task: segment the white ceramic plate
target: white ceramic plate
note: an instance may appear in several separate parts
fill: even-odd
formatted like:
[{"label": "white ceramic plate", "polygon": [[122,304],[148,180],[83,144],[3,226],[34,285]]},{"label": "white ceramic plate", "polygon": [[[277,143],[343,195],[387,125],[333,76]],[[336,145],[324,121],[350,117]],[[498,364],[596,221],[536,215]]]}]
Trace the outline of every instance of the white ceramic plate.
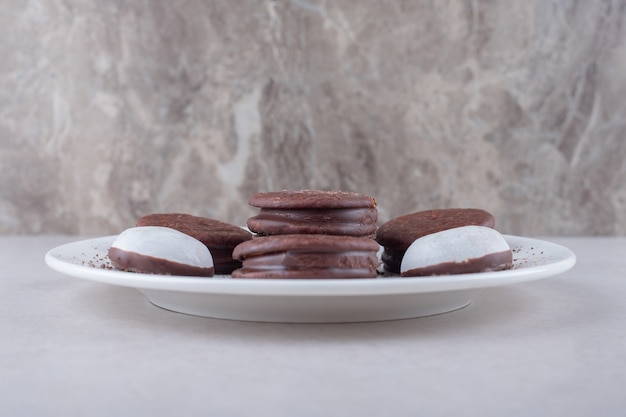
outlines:
[{"label": "white ceramic plate", "polygon": [[75,277],[110,284],[136,288],[154,304],[168,310],[199,316],[227,319],[272,322],[362,322],[412,318],[448,312],[461,308],[471,303],[474,293],[479,289],[540,279],[562,273],[573,267],[576,261],[574,253],[567,248],[547,241],[514,236],[504,236],[514,252],[514,269],[503,271],[431,277],[401,278],[397,275],[370,279],[353,279],[323,280],[233,279],[226,275],[217,275],[212,278],[201,278],[130,273],[112,269],[107,253],[115,235],[65,244],[50,250],[45,256],[46,265],[57,271]]}]

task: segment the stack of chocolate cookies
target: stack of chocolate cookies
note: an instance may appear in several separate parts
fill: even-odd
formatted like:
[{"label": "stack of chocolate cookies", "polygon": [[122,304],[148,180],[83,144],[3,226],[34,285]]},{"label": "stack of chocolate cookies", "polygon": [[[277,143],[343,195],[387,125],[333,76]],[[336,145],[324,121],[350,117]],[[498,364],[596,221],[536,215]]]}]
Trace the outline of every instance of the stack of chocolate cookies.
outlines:
[{"label": "stack of chocolate cookies", "polygon": [[373,197],[351,192],[307,190],[257,193],[248,200],[251,206],[259,208],[259,213],[249,219],[246,226],[257,235],[252,239],[238,245],[233,252],[233,257],[242,262],[242,267],[232,272],[232,278],[375,278],[377,274],[379,244],[373,239],[377,229],[377,214],[376,201]]}]

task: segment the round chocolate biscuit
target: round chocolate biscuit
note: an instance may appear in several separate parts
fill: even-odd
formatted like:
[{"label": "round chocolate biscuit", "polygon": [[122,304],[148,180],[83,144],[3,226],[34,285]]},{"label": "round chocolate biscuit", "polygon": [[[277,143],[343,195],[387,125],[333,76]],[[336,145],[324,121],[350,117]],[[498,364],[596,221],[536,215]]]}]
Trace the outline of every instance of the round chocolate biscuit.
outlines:
[{"label": "round chocolate biscuit", "polygon": [[376,231],[378,215],[376,205],[376,200],[372,197],[352,192],[338,191],[302,190],[297,191],[283,190],[283,191],[260,193],[253,195],[249,200],[249,204],[260,209],[258,214],[248,219],[247,224],[249,229],[262,235],[303,234],[320,234],[339,235],[359,237],[373,237]]},{"label": "round chocolate biscuit", "polygon": [[252,234],[246,230],[234,225],[227,223],[218,220],[181,213],[157,213],[144,216],[136,220],[136,226],[155,226],[168,227],[177,230],[190,236],[200,241],[210,250],[214,260],[216,274],[228,274],[241,266],[242,263],[232,258],[232,249],[239,244],[252,238]]},{"label": "round chocolate biscuit", "polygon": [[375,198],[358,193],[343,191],[303,190],[283,190],[281,191],[257,193],[249,198],[249,204],[254,207],[263,208],[292,209],[314,209],[318,208],[325,209],[358,208],[376,208],[377,203]]},{"label": "round chocolate biscuit", "polygon": [[415,240],[406,251],[401,263],[401,276],[405,277],[475,273],[510,269],[513,265],[512,250],[503,236],[497,230],[487,227],[471,225],[448,229],[421,237]]},{"label": "round chocolate biscuit", "polygon": [[214,273],[214,266],[212,256],[208,248],[198,240],[186,234],[171,228],[155,226],[128,228],[115,238],[108,251],[108,256],[114,267],[120,270],[132,272],[155,274],[211,277]]},{"label": "round chocolate biscuit", "polygon": [[448,209],[436,209],[417,212],[393,218],[378,228],[375,239],[384,249],[381,257],[386,271],[399,273],[403,256],[408,247],[418,238],[434,233],[453,228],[472,225],[493,228],[495,224],[494,216],[485,210],[472,208],[450,208]]},{"label": "round chocolate biscuit", "polygon": [[317,279],[350,278],[373,278],[377,276],[378,259],[376,254],[380,246],[372,239],[342,236],[311,234],[300,234],[296,235],[281,235],[256,237],[237,246],[233,252],[233,257],[242,261],[242,268],[232,272],[232,278]]}]

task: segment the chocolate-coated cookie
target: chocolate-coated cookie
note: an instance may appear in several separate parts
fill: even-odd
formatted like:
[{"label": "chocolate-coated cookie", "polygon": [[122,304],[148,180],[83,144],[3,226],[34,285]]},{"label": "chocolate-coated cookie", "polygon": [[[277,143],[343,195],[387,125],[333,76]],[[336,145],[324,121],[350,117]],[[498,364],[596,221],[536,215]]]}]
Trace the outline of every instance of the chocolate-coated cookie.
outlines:
[{"label": "chocolate-coated cookie", "polygon": [[322,234],[361,237],[373,237],[376,231],[378,217],[376,200],[372,197],[357,193],[340,191],[300,190],[285,190],[281,191],[260,193],[252,196],[249,200],[249,204],[260,209],[258,214],[248,219],[247,225],[250,230],[262,235],[299,234]]},{"label": "chocolate-coated cookie", "polygon": [[401,277],[476,273],[503,270],[512,268],[513,264],[512,251],[506,240],[499,232],[492,228],[480,226],[471,225],[448,229],[421,237],[415,240],[406,251],[401,263]]},{"label": "chocolate-coated cookie", "polygon": [[393,218],[378,228],[375,239],[383,247],[382,260],[386,270],[392,272],[399,273],[402,259],[407,248],[418,238],[434,233],[453,228],[470,225],[483,226],[493,228],[495,224],[494,216],[485,210],[470,208],[450,208],[448,209],[438,209],[422,211]]},{"label": "chocolate-coated cookie", "polygon": [[380,246],[372,239],[344,236],[309,234],[299,234],[297,235],[280,235],[256,237],[237,246],[233,252],[233,256],[243,262],[243,267],[232,272],[232,278],[268,278],[281,279],[286,278],[309,279],[356,278],[373,278],[377,276],[378,259],[376,254]]},{"label": "chocolate-coated cookie", "polygon": [[179,231],[195,238],[203,243],[210,251],[214,260],[216,274],[228,274],[241,266],[240,262],[232,258],[232,250],[240,243],[253,238],[251,233],[237,226],[213,219],[180,213],[157,213],[144,216],[140,218],[136,221],[136,226],[155,226],[168,227]]},{"label": "chocolate-coated cookie", "polygon": [[129,272],[169,275],[196,276],[211,277],[214,273],[214,268],[212,256],[208,248],[196,239],[184,233],[168,227],[148,226],[126,229],[115,238],[108,251],[108,256],[115,268],[121,270]]}]

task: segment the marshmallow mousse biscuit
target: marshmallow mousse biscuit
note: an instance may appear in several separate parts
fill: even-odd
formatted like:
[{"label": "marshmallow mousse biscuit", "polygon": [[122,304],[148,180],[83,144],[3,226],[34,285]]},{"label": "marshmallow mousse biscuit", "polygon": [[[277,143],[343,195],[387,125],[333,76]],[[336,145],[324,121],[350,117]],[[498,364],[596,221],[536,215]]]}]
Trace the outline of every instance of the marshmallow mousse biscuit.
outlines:
[{"label": "marshmallow mousse biscuit", "polygon": [[260,209],[258,214],[248,219],[247,225],[250,230],[261,235],[304,234],[315,234],[338,235],[360,237],[374,237],[377,227],[377,201],[372,197],[352,192],[338,191],[301,190],[284,190],[282,191],[258,193],[249,198],[249,204]]},{"label": "marshmallow mousse biscuit", "polygon": [[153,226],[128,228],[116,237],[108,251],[108,255],[114,267],[123,271],[154,274],[192,276],[210,277],[214,275],[213,259],[209,250],[203,243],[188,235],[170,228]]},{"label": "marshmallow mousse biscuit", "polygon": [[513,264],[511,249],[502,235],[497,231],[491,228],[479,226],[464,226],[433,233],[416,239],[406,251],[401,263],[401,276],[405,277],[414,276],[421,276],[442,275],[498,271],[512,268]]},{"label": "marshmallow mousse biscuit", "polygon": [[422,211],[393,218],[378,228],[375,239],[384,249],[381,257],[385,270],[396,273],[400,273],[402,259],[409,246],[418,238],[452,228],[471,225],[493,228],[495,224],[495,220],[492,214],[484,210],[471,208],[451,208],[447,209],[438,209]]},{"label": "marshmallow mousse biscuit", "polygon": [[216,220],[187,214],[177,213],[157,213],[144,216],[140,218],[136,221],[136,226],[155,226],[168,227],[179,231],[193,237],[203,243],[210,251],[213,257],[216,274],[229,274],[234,270],[240,267],[242,263],[232,258],[232,252],[235,246],[252,238],[252,234],[240,227]]},{"label": "marshmallow mousse biscuit", "polygon": [[377,254],[379,246],[373,239],[344,236],[312,234],[299,234],[295,235],[280,235],[256,237],[237,246],[232,255],[243,262],[243,268],[233,271],[232,278],[306,279],[377,278],[378,259]]}]

